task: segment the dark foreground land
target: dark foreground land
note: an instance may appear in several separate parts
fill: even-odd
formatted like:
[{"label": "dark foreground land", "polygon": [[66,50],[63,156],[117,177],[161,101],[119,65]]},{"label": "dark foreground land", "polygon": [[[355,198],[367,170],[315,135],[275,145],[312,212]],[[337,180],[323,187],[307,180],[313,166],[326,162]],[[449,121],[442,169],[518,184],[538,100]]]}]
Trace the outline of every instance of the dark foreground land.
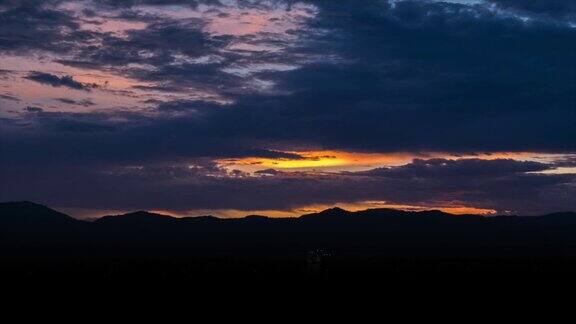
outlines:
[{"label": "dark foreground land", "polygon": [[0,275],[4,280],[49,281],[54,280],[106,282],[147,281],[190,283],[206,282],[212,279],[236,281],[250,280],[315,281],[338,282],[344,278],[373,279],[388,281],[439,275],[498,276],[510,274],[544,275],[571,280],[576,271],[576,213],[559,213],[536,217],[505,217],[455,216],[437,211],[412,212],[384,209],[349,212],[339,209],[332,209],[294,219],[273,219],[257,216],[240,219],[223,219],[204,217],[178,219],[144,212],[102,218],[93,222],[80,221],[40,205],[26,202],[0,204]]}]

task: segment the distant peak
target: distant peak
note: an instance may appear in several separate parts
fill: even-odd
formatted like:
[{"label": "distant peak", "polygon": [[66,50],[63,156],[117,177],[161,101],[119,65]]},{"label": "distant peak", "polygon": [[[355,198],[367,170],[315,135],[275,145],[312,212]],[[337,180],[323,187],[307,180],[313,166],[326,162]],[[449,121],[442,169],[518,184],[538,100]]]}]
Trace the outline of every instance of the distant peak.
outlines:
[{"label": "distant peak", "polygon": [[319,213],[348,213],[350,212],[346,210],[339,207],[334,207],[322,211]]},{"label": "distant peak", "polygon": [[440,210],[434,209],[430,210],[419,211],[416,213],[422,215],[435,216],[451,216],[453,215]]},{"label": "distant peak", "polygon": [[109,216],[109,217],[128,218],[175,218],[175,217],[168,215],[156,213],[144,210],[140,210],[140,211],[131,212],[123,214]]},{"label": "distant peak", "polygon": [[48,221],[51,222],[73,221],[74,219],[67,215],[40,204],[28,201],[18,201],[14,202],[8,202],[0,203],[0,214],[2,214],[4,220],[11,219],[16,222],[29,222],[27,221],[44,222]]},{"label": "distant peak", "polygon": [[566,212],[557,212],[541,216],[542,217],[576,217],[576,212],[564,211]]},{"label": "distant peak", "polygon": [[174,220],[178,219],[168,215],[160,214],[141,210],[143,211],[138,211],[124,214],[116,215],[104,216],[96,220],[96,222],[113,222],[117,221],[122,222],[129,221],[134,221],[138,222],[143,221],[167,220]]},{"label": "distant peak", "polygon": [[334,208],[327,209],[320,212],[304,215],[300,217],[307,218],[311,217],[315,218],[319,216],[321,217],[325,217],[342,216],[351,214],[352,213],[348,211],[338,207],[332,207]]},{"label": "distant peak", "polygon": [[159,214],[158,214],[143,210],[139,210],[141,211],[137,211],[124,214],[118,216],[159,216],[168,217],[170,216]]},{"label": "distant peak", "polygon": [[0,203],[0,207],[5,209],[34,212],[49,212],[60,213],[44,205],[36,203],[29,201],[16,201],[14,202],[6,202]]},{"label": "distant peak", "polygon": [[247,219],[269,219],[269,217],[268,216],[258,215],[248,215],[242,218]]},{"label": "distant peak", "polygon": [[47,206],[36,203],[29,201],[14,201],[10,202],[6,202],[0,203],[0,205],[7,206],[12,206],[31,207],[37,207],[48,208]]}]

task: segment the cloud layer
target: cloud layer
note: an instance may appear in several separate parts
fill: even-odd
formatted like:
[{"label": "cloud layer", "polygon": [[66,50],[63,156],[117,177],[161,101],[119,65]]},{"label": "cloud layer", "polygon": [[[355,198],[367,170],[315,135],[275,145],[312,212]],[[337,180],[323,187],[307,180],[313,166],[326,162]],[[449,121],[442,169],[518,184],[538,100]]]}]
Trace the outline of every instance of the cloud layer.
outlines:
[{"label": "cloud layer", "polygon": [[[568,162],[576,153],[576,81],[574,75],[576,2],[535,0],[433,1],[173,1],[27,1],[0,1],[0,86],[0,165],[3,175],[0,199],[36,199],[58,205],[88,208],[143,208],[186,209],[288,209],[306,205],[379,200],[408,205],[458,205],[529,213],[576,208],[568,197],[575,189],[573,173],[557,171],[573,168]],[[409,152],[416,160],[403,166],[369,165],[368,171],[340,172],[270,170],[253,174],[223,169],[218,160],[242,157],[300,159],[297,151],[324,150],[371,153]],[[484,152],[534,152],[533,156],[562,153],[562,160],[505,160],[457,159],[458,155]],[[422,152],[446,152],[455,158],[445,160],[416,158]],[[64,189],[50,190],[48,184]]]}]

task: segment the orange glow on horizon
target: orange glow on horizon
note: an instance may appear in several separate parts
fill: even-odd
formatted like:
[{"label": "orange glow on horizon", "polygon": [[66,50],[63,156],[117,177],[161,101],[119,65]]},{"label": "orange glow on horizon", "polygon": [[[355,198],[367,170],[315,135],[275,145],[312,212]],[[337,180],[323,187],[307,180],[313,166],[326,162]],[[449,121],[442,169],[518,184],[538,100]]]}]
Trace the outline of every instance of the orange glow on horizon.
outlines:
[{"label": "orange glow on horizon", "polygon": [[295,154],[302,158],[253,158],[231,159],[219,160],[220,164],[241,170],[251,172],[264,169],[290,169],[294,170],[305,169],[330,169],[336,171],[340,171],[352,169],[358,169],[368,168],[378,165],[399,165],[410,162],[414,156],[410,154],[402,153],[381,154],[375,153],[357,153],[337,151],[307,151],[303,152],[297,151],[290,151],[284,153]]},{"label": "orange glow on horizon", "polygon": [[426,159],[439,158],[452,159],[475,158],[487,160],[502,159],[539,160],[539,153],[517,152],[480,153],[476,154],[458,155],[447,153],[437,152],[415,153],[400,152],[396,153],[366,153],[335,151],[286,151],[282,153],[296,154],[301,158],[260,158],[252,157],[237,159],[226,159],[218,160],[219,164],[229,169],[236,169],[247,172],[253,172],[266,169],[291,170],[311,170],[338,171],[360,171],[380,167],[385,167],[398,166],[410,163],[415,159]]},{"label": "orange glow on horizon", "polygon": [[336,206],[352,212],[361,211],[369,209],[385,208],[416,212],[419,211],[438,210],[455,215],[476,215],[489,216],[496,215],[496,211],[491,209],[463,206],[418,206],[406,205],[388,204],[382,201],[365,201],[367,202],[349,203],[340,203],[332,205],[317,204],[288,210],[237,210],[231,209],[223,210],[198,210],[180,211],[176,212],[167,210],[152,210],[151,212],[175,217],[202,216],[210,215],[222,218],[241,218],[250,215],[256,215],[265,216],[273,218],[293,218],[308,214],[320,212],[324,210],[332,208]]},{"label": "orange glow on horizon", "polygon": [[370,209],[381,209],[383,208],[417,212],[420,211],[438,210],[455,215],[463,215],[468,214],[489,216],[487,215],[494,215],[497,213],[494,209],[481,208],[459,205],[461,204],[453,204],[437,206],[435,205],[428,206],[410,205],[394,204],[383,201],[362,201],[364,202],[350,203],[340,203],[333,205],[314,205],[297,209],[295,212],[301,214],[314,213],[322,211],[336,206],[352,212]]}]

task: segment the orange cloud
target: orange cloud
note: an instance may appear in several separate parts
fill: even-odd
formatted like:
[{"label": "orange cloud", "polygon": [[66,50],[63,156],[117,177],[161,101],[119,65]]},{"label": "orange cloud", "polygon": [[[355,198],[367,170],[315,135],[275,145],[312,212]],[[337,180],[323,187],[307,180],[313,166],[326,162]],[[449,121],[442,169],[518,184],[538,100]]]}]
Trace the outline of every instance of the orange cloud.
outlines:
[{"label": "orange cloud", "polygon": [[521,152],[509,152],[487,153],[460,155],[438,152],[416,153],[365,153],[338,151],[289,151],[285,152],[300,156],[302,158],[257,158],[251,157],[239,159],[223,159],[218,161],[220,165],[230,169],[237,169],[246,172],[253,172],[265,169],[273,169],[299,171],[303,170],[340,171],[360,171],[380,167],[386,167],[403,165],[409,163],[416,158],[422,158],[426,159],[435,158],[460,159],[461,158],[477,158],[489,160],[500,159],[541,160],[545,158],[541,154]]}]

